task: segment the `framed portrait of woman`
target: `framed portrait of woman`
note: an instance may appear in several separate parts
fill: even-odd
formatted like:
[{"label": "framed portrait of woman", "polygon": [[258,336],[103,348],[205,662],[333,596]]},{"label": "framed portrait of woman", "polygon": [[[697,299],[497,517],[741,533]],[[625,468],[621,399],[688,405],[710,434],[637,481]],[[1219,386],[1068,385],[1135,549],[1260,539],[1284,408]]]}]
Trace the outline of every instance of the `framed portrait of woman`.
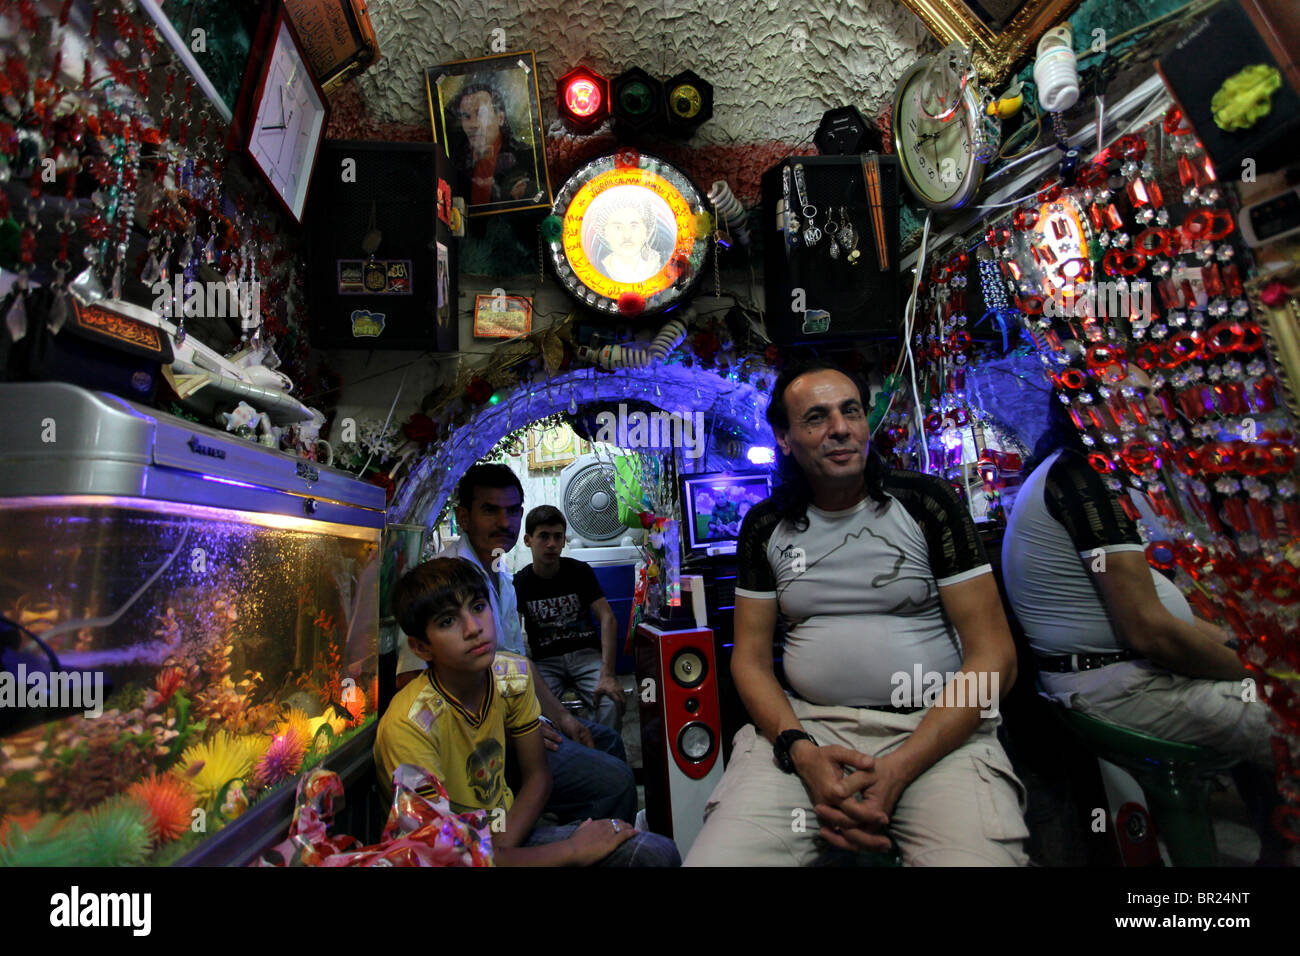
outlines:
[{"label": "framed portrait of woman", "polygon": [[435,140],[445,147],[459,180],[458,192],[466,197],[469,216],[480,216],[547,207],[553,202],[546,160],[536,65],[532,50],[448,63],[426,70],[426,88]]}]

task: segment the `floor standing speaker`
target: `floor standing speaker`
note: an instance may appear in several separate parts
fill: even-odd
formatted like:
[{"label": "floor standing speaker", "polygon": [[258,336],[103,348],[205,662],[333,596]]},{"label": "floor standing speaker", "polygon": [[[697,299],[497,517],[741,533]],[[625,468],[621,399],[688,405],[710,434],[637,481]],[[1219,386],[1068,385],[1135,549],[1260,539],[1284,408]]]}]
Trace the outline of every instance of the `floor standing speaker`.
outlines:
[{"label": "floor standing speaker", "polygon": [[640,718],[647,822],[652,831],[672,838],[684,859],[701,828],[706,801],[722,776],[720,706],[713,634],[709,628],[694,627],[678,631],[665,630],[645,622],[637,627],[635,638],[636,673]]},{"label": "floor standing speaker", "polygon": [[875,154],[790,157],[767,171],[762,180],[765,269],[766,317],[770,339],[780,345],[850,342],[899,335],[903,309],[899,264],[899,172],[897,158]]},{"label": "floor standing speaker", "polygon": [[456,350],[458,346],[456,251],[449,225],[439,218],[439,182],[443,183],[443,196],[449,198],[453,170],[437,144],[330,140],[323,143],[314,175],[303,225],[307,248],[311,342],[316,348]]}]

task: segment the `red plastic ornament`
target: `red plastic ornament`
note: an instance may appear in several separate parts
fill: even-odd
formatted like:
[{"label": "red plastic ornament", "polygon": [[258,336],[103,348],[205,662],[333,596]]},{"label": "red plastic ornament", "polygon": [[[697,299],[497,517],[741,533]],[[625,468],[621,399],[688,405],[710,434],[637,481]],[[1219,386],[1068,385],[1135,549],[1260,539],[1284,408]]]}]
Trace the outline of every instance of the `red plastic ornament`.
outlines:
[{"label": "red plastic ornament", "polygon": [[1039,218],[1039,214],[1037,210],[1033,208],[1022,208],[1015,211],[1012,217],[1013,226],[1017,231],[1024,232],[1033,228],[1036,224]]},{"label": "red plastic ornament", "polygon": [[1248,502],[1248,507],[1257,535],[1264,539],[1274,540],[1278,538],[1275,520],[1270,506],[1264,502],[1252,497]]},{"label": "red plastic ornament", "polygon": [[1147,257],[1171,254],[1171,234],[1168,230],[1160,228],[1150,228],[1138,235],[1134,243],[1135,250]]},{"label": "red plastic ornament", "polygon": [[1132,276],[1141,271],[1145,264],[1145,257],[1140,252],[1115,249],[1110,249],[1103,259],[1103,268],[1108,276]]},{"label": "red plastic ornament", "polygon": [[1161,362],[1162,367],[1169,368],[1177,367],[1185,362],[1197,359],[1202,356],[1202,347],[1194,333],[1186,332],[1179,332],[1170,338],[1166,344],[1165,349],[1168,359]]},{"label": "red plastic ornament", "polygon": [[1282,501],[1282,505],[1288,531],[1291,537],[1300,537],[1300,500],[1293,498]]},{"label": "red plastic ornament", "polygon": [[1003,225],[990,227],[986,231],[986,242],[992,247],[1000,247],[1010,240],[1012,234],[1011,229]]},{"label": "red plastic ornament", "polygon": [[1115,466],[1113,462],[1103,454],[1093,452],[1088,455],[1088,460],[1091,467],[1100,474],[1110,474],[1115,470]]},{"label": "red plastic ornament", "polygon": [[1243,297],[1244,291],[1238,268],[1235,263],[1230,263],[1223,266],[1221,272],[1226,293],[1231,296],[1236,297]]},{"label": "red plastic ornament", "polygon": [[1246,503],[1239,497],[1234,496],[1225,500],[1222,513],[1225,522],[1239,533],[1248,533],[1251,529]]},{"label": "red plastic ornament", "polygon": [[1151,541],[1147,546],[1145,552],[1147,562],[1152,566],[1160,570],[1170,570],[1176,565],[1174,547],[1170,541]]},{"label": "red plastic ornament", "polygon": [[1086,383],[1086,377],[1082,370],[1074,368],[1068,368],[1057,377],[1057,382],[1058,386],[1073,390],[1077,390],[1083,388]]},{"label": "red plastic ornament", "polygon": [[1139,345],[1135,351],[1135,363],[1145,371],[1149,371],[1159,365],[1164,351],[1162,346],[1157,343],[1147,342]]},{"label": "red plastic ornament", "polygon": [[1245,415],[1249,413],[1249,407],[1246,400],[1246,392],[1244,383],[1238,382],[1222,382],[1212,387],[1216,397],[1216,406],[1222,414],[1232,416]]},{"label": "red plastic ornament", "polygon": [[1089,368],[1096,370],[1112,366],[1123,364],[1123,351],[1116,347],[1101,345],[1096,345],[1088,347],[1086,359]]},{"label": "red plastic ornament", "polygon": [[[1155,450],[1145,442],[1135,441],[1127,444],[1120,453],[1120,457],[1128,468],[1136,473],[1140,473],[1148,469],[1158,469],[1160,465],[1160,460]],[[1122,497],[1121,501],[1129,500]]]},{"label": "red plastic ornament", "polygon": [[1207,209],[1194,211],[1188,214],[1182,225],[1183,232],[1192,240],[1216,240],[1221,239],[1232,233],[1235,228],[1235,220],[1229,211],[1221,209]]},{"label": "red plastic ornament", "polygon": [[1147,150],[1147,144],[1143,138],[1134,134],[1130,134],[1120,137],[1111,148],[1116,151],[1125,159],[1140,163],[1145,157]]},{"label": "red plastic ornament", "polygon": [[1181,107],[1173,106],[1166,112],[1162,125],[1165,132],[1172,136],[1178,136],[1187,135],[1193,132],[1192,128],[1186,121]]},{"label": "red plastic ornament", "polygon": [[[1277,401],[1275,393],[1276,380],[1271,376],[1265,376],[1253,383],[1250,402],[1253,410],[1257,412],[1266,412],[1275,410],[1277,406]],[[1296,531],[1300,535],[1300,527]]]},{"label": "red plastic ornament", "polygon": [[645,296],[630,290],[620,295],[617,302],[618,311],[622,316],[633,317],[640,315],[645,310]]},{"label": "red plastic ornament", "polygon": [[1044,301],[1042,296],[1032,294],[1018,297],[1017,302],[1019,309],[1029,315],[1041,315],[1043,311]]}]

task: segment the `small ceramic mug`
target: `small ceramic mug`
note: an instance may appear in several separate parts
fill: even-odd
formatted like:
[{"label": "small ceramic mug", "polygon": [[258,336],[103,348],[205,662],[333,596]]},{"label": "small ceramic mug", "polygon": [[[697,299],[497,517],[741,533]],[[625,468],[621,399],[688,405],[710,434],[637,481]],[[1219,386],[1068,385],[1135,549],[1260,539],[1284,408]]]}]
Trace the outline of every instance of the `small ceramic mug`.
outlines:
[{"label": "small ceramic mug", "polygon": [[311,451],[310,457],[317,462],[323,464],[327,467],[332,467],[334,462],[334,456],[331,445],[327,440],[322,439],[318,439],[310,445]]}]

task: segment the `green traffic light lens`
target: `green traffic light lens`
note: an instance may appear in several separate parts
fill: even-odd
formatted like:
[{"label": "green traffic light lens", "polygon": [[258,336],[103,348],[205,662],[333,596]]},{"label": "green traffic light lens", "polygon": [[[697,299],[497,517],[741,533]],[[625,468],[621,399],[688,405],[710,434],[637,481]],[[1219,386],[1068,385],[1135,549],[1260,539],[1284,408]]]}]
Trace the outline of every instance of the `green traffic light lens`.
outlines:
[{"label": "green traffic light lens", "polygon": [[620,92],[620,108],[627,114],[633,116],[641,116],[650,110],[653,98],[650,87],[642,81],[637,80],[626,84]]}]

